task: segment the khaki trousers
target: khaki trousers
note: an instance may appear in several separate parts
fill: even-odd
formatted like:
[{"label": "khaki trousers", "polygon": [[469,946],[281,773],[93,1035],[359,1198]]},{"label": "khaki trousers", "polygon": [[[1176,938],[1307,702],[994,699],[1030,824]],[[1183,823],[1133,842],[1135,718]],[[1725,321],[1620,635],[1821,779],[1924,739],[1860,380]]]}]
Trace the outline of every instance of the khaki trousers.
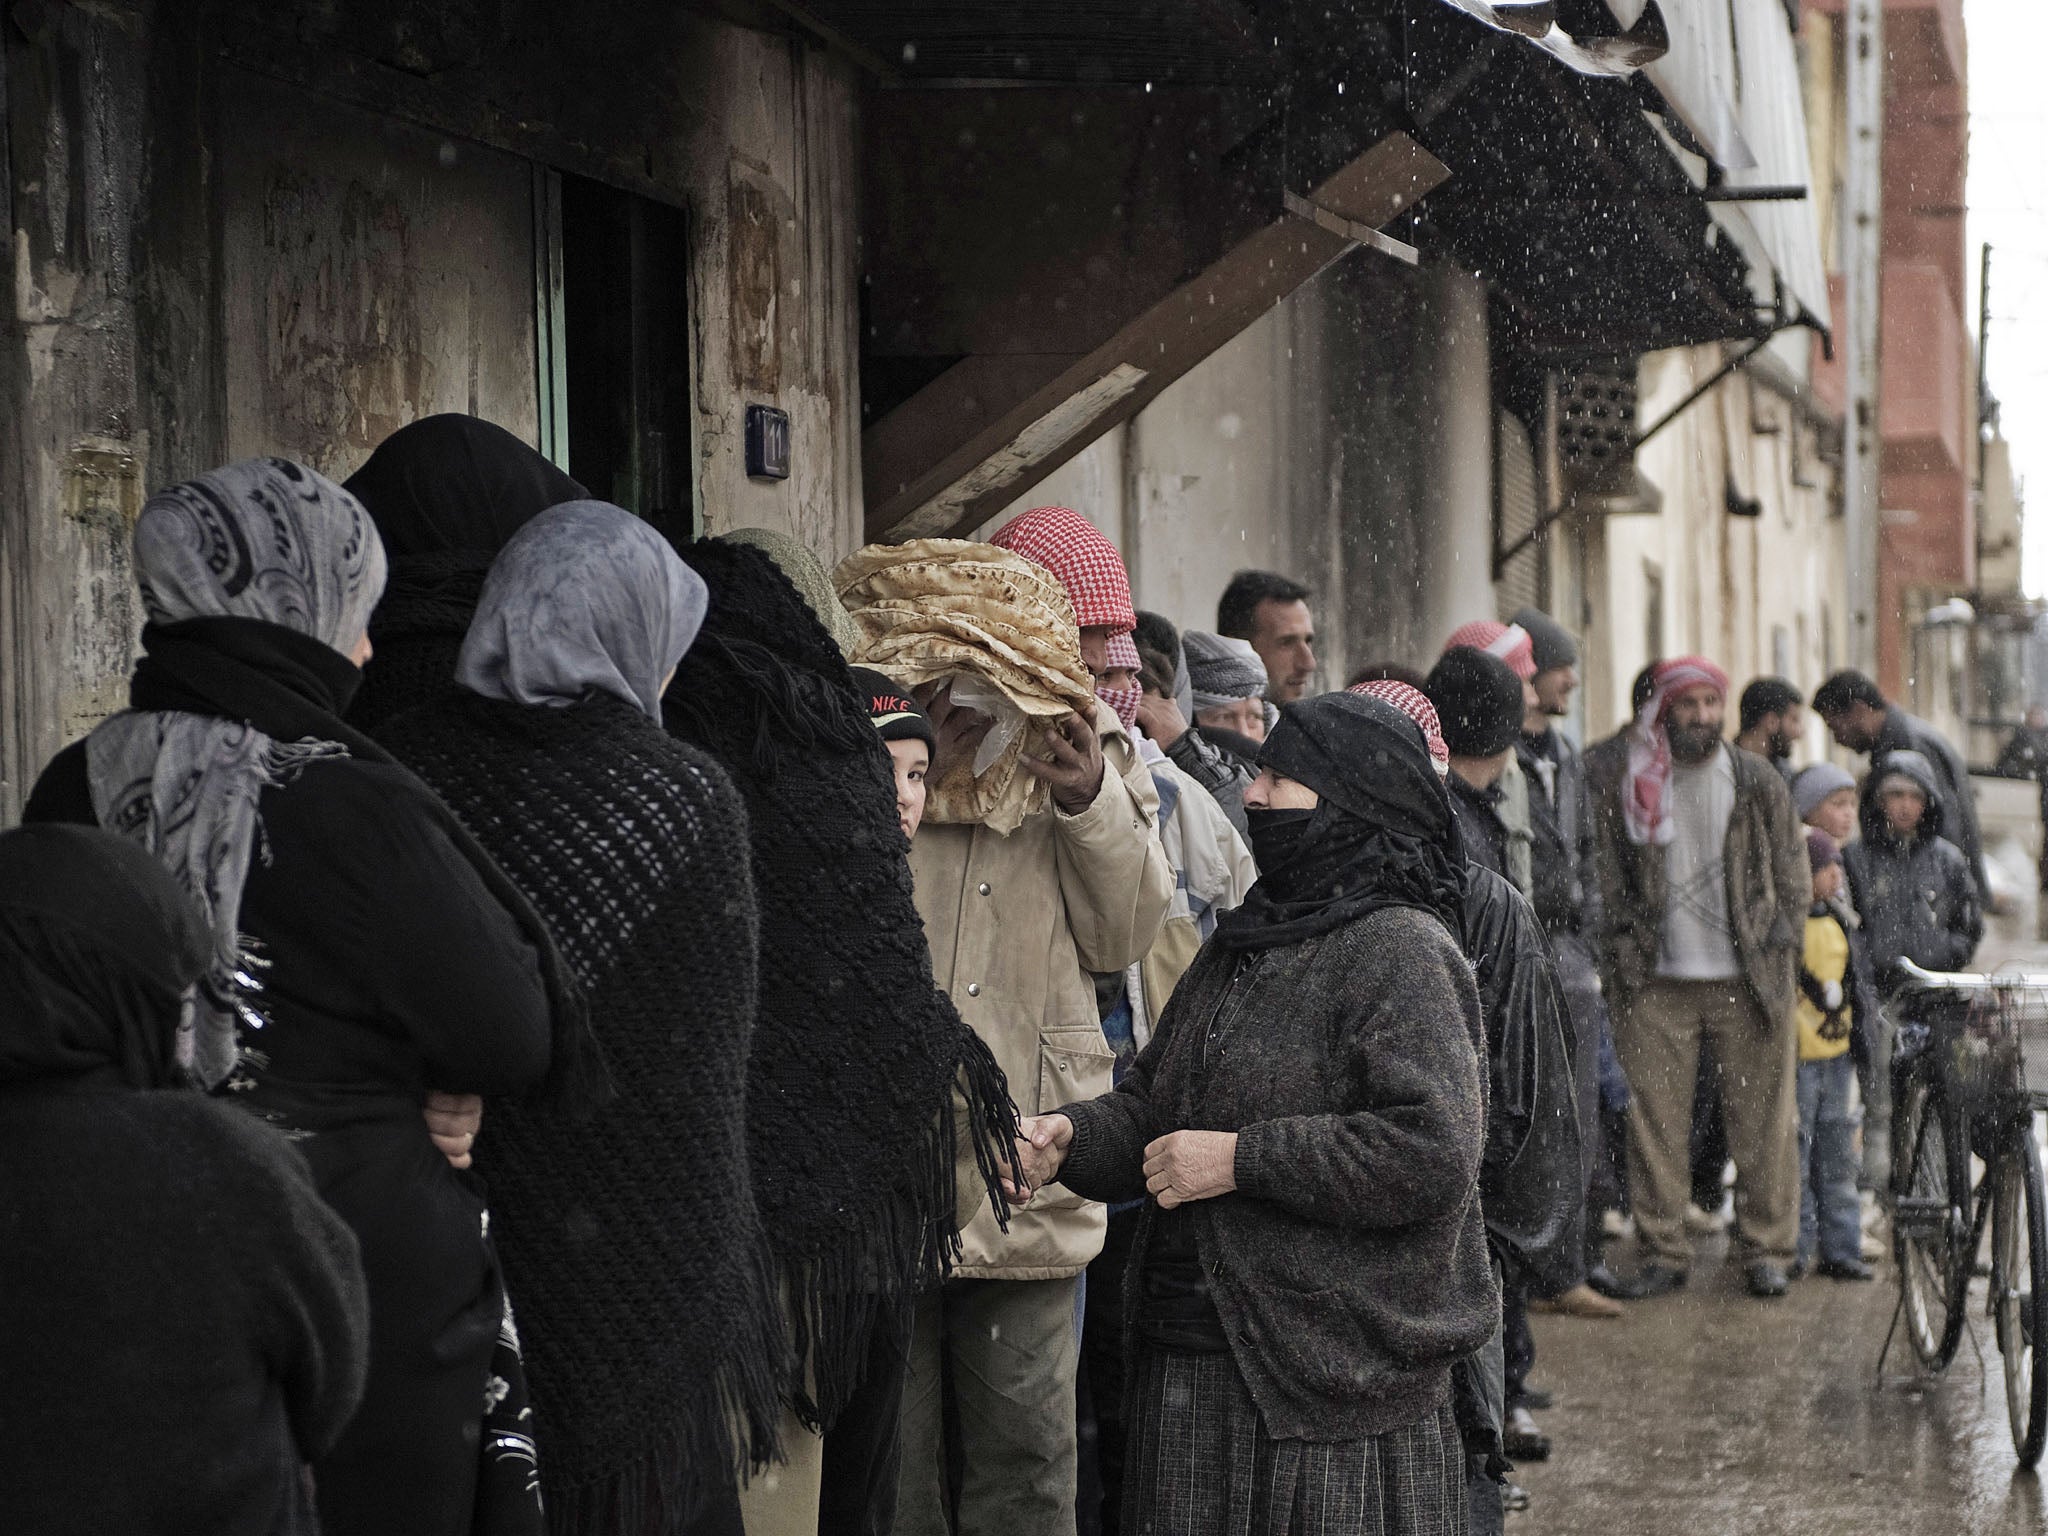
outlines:
[{"label": "khaki trousers", "polygon": [[739,1501],[745,1536],[819,1536],[820,1498],[824,1460],[823,1437],[805,1426],[793,1409],[784,1406],[780,1429],[784,1458],[755,1473],[740,1491]]},{"label": "khaki trousers", "polygon": [[950,1386],[960,1435],[962,1472],[957,1504],[959,1536],[1073,1536],[1077,1524],[1076,1394],[1078,1277],[1052,1280],[956,1280],[917,1303],[902,1406],[902,1459],[895,1536],[948,1536],[943,1382]]},{"label": "khaki trousers", "polygon": [[1688,1141],[1701,1038],[1710,1038],[1724,1074],[1724,1112],[1737,1178],[1735,1193],[1735,1253],[1745,1262],[1768,1260],[1787,1266],[1795,1259],[1799,1209],[1796,1029],[1791,1017],[1767,1022],[1742,982],[1657,981],[1629,1000],[1614,1018],[1615,1045],[1632,1093],[1628,1138],[1630,1194],[1639,1239],[1649,1259],[1682,1272],[1690,1267],[1693,1244],[1682,1223],[1690,1191]]}]

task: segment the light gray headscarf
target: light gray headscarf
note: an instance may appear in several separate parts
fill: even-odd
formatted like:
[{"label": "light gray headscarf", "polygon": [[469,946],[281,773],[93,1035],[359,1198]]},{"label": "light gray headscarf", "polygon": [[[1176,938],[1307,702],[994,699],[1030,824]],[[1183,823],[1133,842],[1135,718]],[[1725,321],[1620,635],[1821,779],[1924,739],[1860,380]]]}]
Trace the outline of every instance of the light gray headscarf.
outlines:
[{"label": "light gray headscarf", "polygon": [[599,689],[634,704],[659,724],[662,685],[698,634],[709,601],[706,586],[652,527],[616,505],[587,499],[555,506],[529,522],[507,543],[490,568],[457,664],[456,682],[486,697],[532,705],[567,707]]},{"label": "light gray headscarf", "polygon": [[[239,929],[239,902],[258,835],[257,805],[262,789],[286,783],[309,761],[346,754],[341,744],[313,739],[280,743],[246,722],[184,712],[128,710],[112,716],[87,737],[87,769],[94,812],[103,826],[141,841],[202,905],[214,935],[214,959],[177,1043],[177,1059],[206,1088],[228,1079],[240,1054],[239,1024],[259,1025],[257,966]],[[157,493],[144,506],[132,538],[137,577],[149,618],[158,624],[205,617],[240,617],[283,626],[345,652],[364,632],[387,576],[384,548],[364,508],[342,488],[307,467],[281,459],[249,459]]]}]

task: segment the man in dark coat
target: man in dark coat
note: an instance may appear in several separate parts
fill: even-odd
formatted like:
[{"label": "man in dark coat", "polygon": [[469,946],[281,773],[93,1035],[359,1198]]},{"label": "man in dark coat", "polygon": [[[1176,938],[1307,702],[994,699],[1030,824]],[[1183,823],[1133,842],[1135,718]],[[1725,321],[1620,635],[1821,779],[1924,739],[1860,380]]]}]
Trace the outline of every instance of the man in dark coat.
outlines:
[{"label": "man in dark coat", "polygon": [[[2043,828],[2048,829],[2048,709],[2038,703],[2028,707],[2022,724],[2014,733],[2002,750],[1994,771],[2001,777],[2035,779],[2039,784]],[[2044,846],[2039,865],[2043,889],[2048,891],[2048,831],[2044,829]]]},{"label": "man in dark coat", "polygon": [[1842,670],[1831,676],[1813,696],[1813,709],[1822,716],[1839,746],[1868,755],[1873,771],[1865,781],[1864,800],[1867,812],[1878,776],[1875,770],[1887,755],[1902,751],[1917,752],[1926,760],[1937,779],[1946,810],[1944,835],[1961,849],[1971,869],[1981,903],[1988,908],[1991,895],[1979,821],[1966,765],[1954,746],[1929,723],[1888,702],[1874,681],[1858,671]]},{"label": "man in dark coat", "polygon": [[1456,824],[1468,859],[1511,880],[1510,830],[1502,814],[1501,779],[1511,761],[1523,716],[1523,684],[1503,660],[1469,645],[1449,648],[1430,673],[1425,691],[1441,719],[1443,738],[1451,754],[1448,787]]},{"label": "man in dark coat", "polygon": [[[1600,1133],[1599,1060],[1602,1037],[1609,1029],[1592,938],[1599,930],[1598,893],[1592,870],[1593,839],[1583,759],[1577,746],[1556,727],[1578,685],[1576,639],[1546,614],[1529,607],[1515,614],[1514,623],[1531,634],[1537,671],[1532,683],[1536,703],[1526,711],[1516,751],[1529,791],[1533,845],[1533,907],[1547,939],[1575,1036],[1574,1074],[1584,1172],[1589,1197]],[[1618,1288],[1600,1256],[1598,1222],[1589,1222],[1583,1276],[1544,1301],[1544,1309],[1592,1317],[1617,1317],[1621,1310],[1605,1293]]]}]

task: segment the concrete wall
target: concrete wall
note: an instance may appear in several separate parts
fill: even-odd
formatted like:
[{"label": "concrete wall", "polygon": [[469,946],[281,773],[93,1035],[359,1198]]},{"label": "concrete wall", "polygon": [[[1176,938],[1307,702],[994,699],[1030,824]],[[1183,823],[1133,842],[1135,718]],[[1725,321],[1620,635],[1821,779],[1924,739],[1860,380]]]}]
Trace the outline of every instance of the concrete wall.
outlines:
[{"label": "concrete wall", "polygon": [[1427,668],[1447,632],[1466,619],[1491,616],[1491,404],[1484,284],[1444,266],[1416,271],[1361,253],[1319,276],[988,525],[985,533],[1027,506],[1064,503],[1081,511],[1118,542],[1130,567],[1137,602],[1187,627],[1214,628],[1217,598],[1235,570],[1253,567],[1283,571],[1313,588],[1324,686],[1337,687],[1362,662],[1394,659]]}]

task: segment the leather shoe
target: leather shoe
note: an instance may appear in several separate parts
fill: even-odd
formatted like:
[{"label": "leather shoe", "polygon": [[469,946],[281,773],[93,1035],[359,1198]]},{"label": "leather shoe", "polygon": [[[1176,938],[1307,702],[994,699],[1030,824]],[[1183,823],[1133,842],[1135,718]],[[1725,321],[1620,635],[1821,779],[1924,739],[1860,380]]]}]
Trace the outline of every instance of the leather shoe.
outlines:
[{"label": "leather shoe", "polygon": [[1745,1271],[1745,1281],[1748,1291],[1754,1298],[1771,1299],[1783,1297],[1789,1288],[1789,1281],[1783,1268],[1769,1261],[1758,1261],[1750,1264]]},{"label": "leather shoe", "polygon": [[1581,1282],[1552,1297],[1529,1299],[1529,1311],[1550,1314],[1559,1314],[1584,1318],[1607,1319],[1622,1317],[1624,1308],[1593,1288],[1589,1282]]},{"label": "leather shoe", "polygon": [[1551,1440],[1538,1426],[1526,1407],[1509,1408],[1503,1431],[1502,1448],[1511,1461],[1544,1461],[1549,1459],[1551,1452]]},{"label": "leather shoe", "polygon": [[1815,1267],[1815,1273],[1833,1280],[1867,1282],[1875,1279],[1875,1271],[1871,1265],[1859,1259],[1847,1260],[1829,1260],[1823,1259]]},{"label": "leather shoe", "polygon": [[1526,1511],[1530,1506],[1530,1495],[1526,1489],[1511,1480],[1502,1485],[1502,1503],[1504,1511],[1511,1512]]},{"label": "leather shoe", "polygon": [[1665,1295],[1683,1288],[1687,1279],[1686,1272],[1657,1262],[1651,1262],[1643,1265],[1631,1279],[1617,1280],[1618,1294],[1623,1300],[1642,1300]]},{"label": "leather shoe", "polygon": [[1586,1279],[1587,1286],[1600,1295],[1614,1300],[1625,1300],[1629,1298],[1625,1285],[1605,1263],[1589,1268]]}]

